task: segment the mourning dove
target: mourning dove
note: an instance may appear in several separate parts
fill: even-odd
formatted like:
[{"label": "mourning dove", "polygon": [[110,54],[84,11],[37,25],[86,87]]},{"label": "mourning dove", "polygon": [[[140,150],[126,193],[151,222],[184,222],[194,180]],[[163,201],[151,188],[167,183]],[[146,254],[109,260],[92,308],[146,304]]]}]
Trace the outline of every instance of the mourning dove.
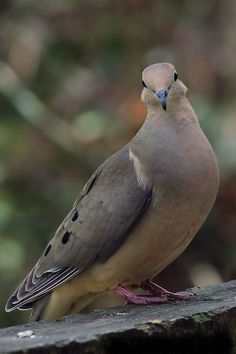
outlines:
[{"label": "mourning dove", "polygon": [[[143,70],[142,79],[144,87],[141,97],[147,108],[147,116],[141,128],[129,143],[105,161],[93,174],[77,199],[71,211],[59,227],[33,268],[7,302],[6,312],[17,308],[22,310],[32,308],[32,320],[46,319],[55,319],[64,315],[78,313],[98,296],[112,289],[129,301],[135,303],[162,303],[170,298],[179,299],[181,295],[171,293],[161,288],[150,280],[184,251],[205,220],[215,200],[219,182],[218,166],[214,152],[201,129],[197,117],[186,97],[187,87],[180,81],[173,65],[166,63],[150,65]],[[150,291],[152,295],[136,295],[130,290],[134,287],[141,287]]]}]

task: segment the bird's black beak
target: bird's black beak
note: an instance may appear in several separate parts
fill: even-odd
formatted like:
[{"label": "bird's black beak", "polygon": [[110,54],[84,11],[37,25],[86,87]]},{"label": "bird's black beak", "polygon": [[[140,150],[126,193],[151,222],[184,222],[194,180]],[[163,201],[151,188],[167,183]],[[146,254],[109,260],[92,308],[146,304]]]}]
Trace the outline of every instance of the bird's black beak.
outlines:
[{"label": "bird's black beak", "polygon": [[168,89],[164,89],[156,92],[155,93],[161,104],[164,110],[166,111],[167,107],[167,99],[169,91]]}]

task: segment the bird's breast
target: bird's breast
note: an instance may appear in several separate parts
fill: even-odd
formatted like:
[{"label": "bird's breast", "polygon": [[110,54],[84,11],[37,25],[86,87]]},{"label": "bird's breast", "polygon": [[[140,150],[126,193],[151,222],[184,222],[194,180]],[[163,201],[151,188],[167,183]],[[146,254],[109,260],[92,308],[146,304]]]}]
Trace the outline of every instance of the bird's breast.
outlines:
[{"label": "bird's breast", "polygon": [[139,159],[140,173],[145,175],[142,179],[149,179],[150,183],[153,187],[154,204],[161,200],[179,207],[190,206],[197,209],[202,208],[203,213],[209,211],[215,199],[217,193],[219,182],[219,173],[217,160],[210,144],[199,126],[191,124],[179,132],[174,129],[164,129],[157,132],[156,137],[156,142],[148,147],[148,142],[142,151],[133,151]]}]

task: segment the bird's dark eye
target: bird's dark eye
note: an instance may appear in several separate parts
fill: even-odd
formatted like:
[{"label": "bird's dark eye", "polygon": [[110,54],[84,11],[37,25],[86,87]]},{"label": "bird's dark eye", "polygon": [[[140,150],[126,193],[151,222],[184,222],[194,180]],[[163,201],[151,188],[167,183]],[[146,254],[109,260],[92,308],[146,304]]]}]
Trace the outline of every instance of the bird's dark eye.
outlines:
[{"label": "bird's dark eye", "polygon": [[142,83],[145,88],[147,88],[147,86],[143,80],[142,79]]},{"label": "bird's dark eye", "polygon": [[174,81],[177,81],[178,77],[178,76],[177,72],[174,72]]}]

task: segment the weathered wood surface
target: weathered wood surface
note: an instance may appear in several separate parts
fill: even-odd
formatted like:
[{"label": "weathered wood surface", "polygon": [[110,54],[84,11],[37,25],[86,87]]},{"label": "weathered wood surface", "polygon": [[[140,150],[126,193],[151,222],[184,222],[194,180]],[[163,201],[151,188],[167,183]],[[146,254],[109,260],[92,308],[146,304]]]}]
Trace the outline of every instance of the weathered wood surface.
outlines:
[{"label": "weathered wood surface", "polygon": [[[0,353],[103,353],[124,353],[128,352],[139,353],[198,353],[202,352],[213,353],[221,353],[225,354],[234,352],[233,346],[236,338],[236,280],[231,282],[210,286],[200,289],[192,289],[197,297],[187,301],[171,302],[164,305],[128,305],[121,307],[94,311],[90,313],[67,317],[54,322],[46,321],[7,328],[0,330]],[[29,337],[20,338],[18,333],[30,330]]]}]

